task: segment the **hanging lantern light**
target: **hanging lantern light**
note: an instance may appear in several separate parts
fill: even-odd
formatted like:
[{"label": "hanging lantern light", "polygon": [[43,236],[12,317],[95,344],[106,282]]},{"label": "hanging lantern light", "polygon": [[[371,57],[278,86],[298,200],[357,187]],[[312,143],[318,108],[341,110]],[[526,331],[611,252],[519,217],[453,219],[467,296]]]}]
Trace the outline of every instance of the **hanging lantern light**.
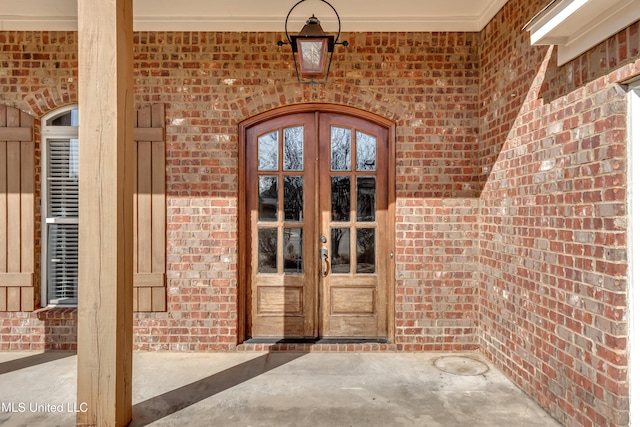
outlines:
[{"label": "hanging lantern light", "polygon": [[335,9],[331,4],[324,0],[320,0],[331,8],[336,15],[338,22],[338,33],[336,38],[332,35],[327,35],[321,27],[319,19],[312,15],[308,20],[298,35],[290,35],[288,31],[288,21],[291,14],[295,8],[306,0],[301,0],[290,9],[285,21],[285,33],[288,41],[279,41],[277,45],[282,46],[286,44],[291,45],[294,64],[295,65],[298,81],[303,84],[317,84],[326,83],[329,73],[335,45],[348,46],[348,41],[338,42],[341,31],[341,24],[339,16]]}]

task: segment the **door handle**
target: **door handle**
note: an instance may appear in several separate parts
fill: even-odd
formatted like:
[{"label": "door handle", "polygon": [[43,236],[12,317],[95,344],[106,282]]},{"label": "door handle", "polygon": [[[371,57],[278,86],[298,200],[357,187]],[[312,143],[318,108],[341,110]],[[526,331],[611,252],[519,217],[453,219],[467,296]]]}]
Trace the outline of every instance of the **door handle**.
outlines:
[{"label": "door handle", "polygon": [[322,277],[327,277],[329,269],[329,257],[328,250],[323,248],[322,250],[321,248],[321,261]]}]

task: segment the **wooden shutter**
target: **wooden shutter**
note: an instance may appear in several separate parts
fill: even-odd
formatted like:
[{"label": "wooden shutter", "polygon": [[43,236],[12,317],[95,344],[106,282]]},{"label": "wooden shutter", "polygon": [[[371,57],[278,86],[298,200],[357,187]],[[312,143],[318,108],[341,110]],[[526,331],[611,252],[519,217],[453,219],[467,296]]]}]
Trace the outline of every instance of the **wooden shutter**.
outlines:
[{"label": "wooden shutter", "polygon": [[165,174],[165,145],[164,120],[165,116],[163,104],[154,104],[137,110],[134,134],[134,139],[136,146],[134,192],[134,311],[166,311],[165,247],[166,231]]},{"label": "wooden shutter", "polygon": [[34,180],[35,170],[34,166],[33,117],[13,107],[0,104],[0,311],[34,311],[34,228],[35,224],[34,201]]}]

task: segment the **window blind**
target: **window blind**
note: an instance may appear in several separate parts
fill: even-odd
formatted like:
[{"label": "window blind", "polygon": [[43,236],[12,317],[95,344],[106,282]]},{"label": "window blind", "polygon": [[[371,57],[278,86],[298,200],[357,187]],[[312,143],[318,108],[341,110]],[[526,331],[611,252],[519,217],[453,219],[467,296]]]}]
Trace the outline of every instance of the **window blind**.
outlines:
[{"label": "window blind", "polygon": [[50,224],[49,229],[48,251],[49,263],[48,261],[49,297],[52,302],[59,304],[77,304],[78,276],[78,224]]},{"label": "window blind", "polygon": [[55,140],[49,141],[48,152],[47,176],[48,186],[48,211],[47,216],[51,218],[61,218],[78,217],[78,140],[74,139],[68,140]]},{"label": "window blind", "polygon": [[48,259],[47,271],[48,275],[49,297],[50,303],[61,304],[77,304],[78,274],[78,139],[56,139],[48,141],[47,152],[47,205],[48,243],[47,251]]}]

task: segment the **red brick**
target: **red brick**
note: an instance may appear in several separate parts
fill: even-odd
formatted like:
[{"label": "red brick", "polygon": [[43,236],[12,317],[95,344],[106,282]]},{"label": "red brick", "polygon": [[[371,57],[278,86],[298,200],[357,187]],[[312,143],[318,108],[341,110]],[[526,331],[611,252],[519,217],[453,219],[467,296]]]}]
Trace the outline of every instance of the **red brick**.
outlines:
[{"label": "red brick", "polygon": [[[267,110],[296,103],[323,102],[354,106],[396,122],[396,328],[394,335],[397,345],[315,346],[304,345],[246,346],[257,350],[354,351],[466,351],[480,349],[516,383],[568,425],[623,425],[626,391],[620,383],[625,368],[626,252],[626,115],[624,101],[614,84],[639,74],[640,36],[637,23],[559,68],[553,48],[531,47],[523,25],[549,1],[510,0],[481,33],[344,33],[350,47],[338,52],[329,85],[311,88],[296,86],[288,54],[274,44],[282,35],[266,33],[144,32],[135,34],[135,105],[161,101],[167,106],[167,247],[168,313],[136,313],[134,347],[151,351],[233,351],[240,321],[237,317],[238,223],[238,122]],[[18,106],[39,118],[57,108],[77,101],[77,35],[72,32],[4,32],[0,32],[1,50],[9,55],[0,69],[0,102]],[[75,310],[56,309],[33,314],[1,314],[0,349],[73,349],[75,345]]]}]

